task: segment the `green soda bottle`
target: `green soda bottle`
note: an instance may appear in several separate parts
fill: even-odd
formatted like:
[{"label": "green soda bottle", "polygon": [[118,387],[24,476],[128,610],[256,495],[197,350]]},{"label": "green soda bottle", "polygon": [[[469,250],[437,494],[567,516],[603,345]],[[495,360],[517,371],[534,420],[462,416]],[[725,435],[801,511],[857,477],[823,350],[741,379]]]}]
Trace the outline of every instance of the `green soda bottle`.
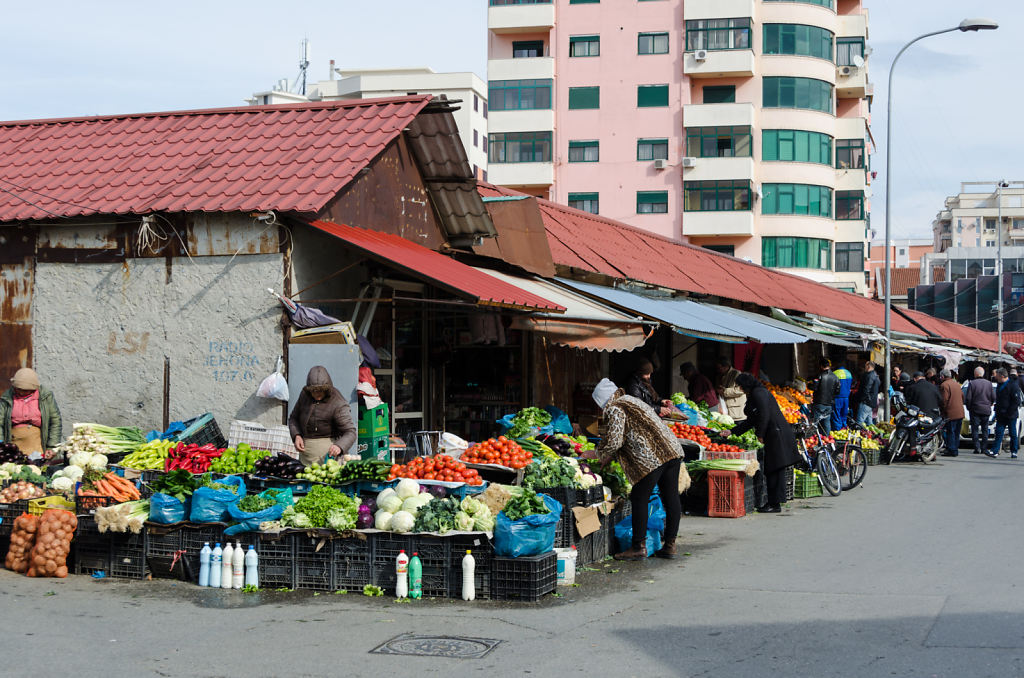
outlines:
[{"label": "green soda bottle", "polygon": [[409,564],[409,571],[410,587],[409,598],[414,599],[422,599],[422,566],[421,561],[418,556],[418,552],[414,552]]}]

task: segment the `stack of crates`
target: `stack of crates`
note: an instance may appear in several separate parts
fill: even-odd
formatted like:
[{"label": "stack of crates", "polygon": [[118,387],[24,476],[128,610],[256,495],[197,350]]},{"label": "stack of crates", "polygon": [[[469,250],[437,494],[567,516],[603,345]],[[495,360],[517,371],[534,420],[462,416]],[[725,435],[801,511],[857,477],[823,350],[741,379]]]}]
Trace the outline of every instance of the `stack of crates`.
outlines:
[{"label": "stack of crates", "polygon": [[357,449],[362,459],[372,459],[391,462],[389,437],[390,427],[390,415],[387,403],[383,403],[374,409],[360,409],[357,431],[358,435]]}]

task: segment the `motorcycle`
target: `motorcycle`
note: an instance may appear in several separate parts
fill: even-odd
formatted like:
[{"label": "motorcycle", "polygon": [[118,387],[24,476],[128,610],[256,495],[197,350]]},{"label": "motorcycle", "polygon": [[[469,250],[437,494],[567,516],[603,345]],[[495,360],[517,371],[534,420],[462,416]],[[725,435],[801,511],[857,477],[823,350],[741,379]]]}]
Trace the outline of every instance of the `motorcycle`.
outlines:
[{"label": "motorcycle", "polygon": [[887,464],[899,461],[917,459],[925,463],[931,463],[936,459],[943,443],[941,433],[946,422],[942,417],[933,417],[921,412],[916,406],[908,406],[905,411],[899,413],[895,421],[895,427],[890,437],[886,450]]}]

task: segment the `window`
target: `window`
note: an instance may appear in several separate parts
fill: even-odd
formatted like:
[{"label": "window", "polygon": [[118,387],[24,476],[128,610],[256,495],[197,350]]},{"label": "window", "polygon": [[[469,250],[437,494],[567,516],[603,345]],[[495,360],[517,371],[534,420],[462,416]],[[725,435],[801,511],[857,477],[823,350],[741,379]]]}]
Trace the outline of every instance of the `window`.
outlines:
[{"label": "window", "polygon": [[798,24],[765,24],[763,31],[763,53],[777,55],[792,55],[809,56],[831,61],[833,57],[833,34],[829,31],[820,27]]},{"label": "window", "polygon": [[668,159],[668,139],[638,139],[637,144],[637,161],[649,161],[657,159]]},{"label": "window", "polygon": [[640,33],[638,36],[638,54],[642,55],[653,54],[667,54],[669,50],[669,36],[667,32],[659,33]]},{"label": "window", "polygon": [[686,21],[686,51],[694,51],[700,49],[712,50],[751,49],[750,32],[751,19],[747,18],[729,18],[727,19],[713,19],[691,20]]},{"label": "window", "polygon": [[490,134],[488,162],[493,163],[551,162],[552,131],[539,131],[537,132],[522,132],[496,133]]},{"label": "window", "polygon": [[587,36],[576,36],[570,37],[570,57],[595,57],[600,55],[600,37],[596,35],[591,35]]},{"label": "window", "polygon": [[540,79],[538,80],[523,80],[489,81],[488,99],[492,108],[499,111],[510,110],[529,110],[552,109],[552,79]]},{"label": "window", "polygon": [[762,187],[763,196],[762,201],[762,214],[769,215],[806,215],[824,217],[831,217],[832,195],[832,190],[824,186],[799,184],[774,184],[764,183]]},{"label": "window", "polygon": [[763,77],[763,106],[767,108],[791,108],[815,110],[833,113],[833,86],[827,82],[815,79],[795,77]]},{"label": "window", "polygon": [[862,62],[864,56],[865,44],[863,38],[838,38],[836,41],[836,64],[840,66],[849,65],[856,66],[855,57],[859,57]]},{"label": "window", "polygon": [[547,4],[552,4],[554,0],[490,0],[490,5],[493,6],[518,5]]},{"label": "window", "polygon": [[863,190],[837,190],[836,195],[836,218],[846,221],[858,221],[864,218],[864,194]]},{"label": "window", "polygon": [[481,140],[482,144],[482,148],[481,146],[483,152],[486,153],[488,152],[488,138],[486,134],[482,136]]},{"label": "window", "polygon": [[479,108],[479,99],[478,97],[475,93],[473,96],[473,102],[474,112],[478,112]]},{"label": "window", "polygon": [[1012,226],[1013,230],[1020,230],[1024,229],[1024,219],[1018,218],[1014,218],[1012,221]]},{"label": "window", "polygon": [[735,245],[703,245],[702,248],[719,253],[728,255],[735,256]]},{"label": "window", "polygon": [[513,51],[513,58],[531,58],[543,56],[544,50],[544,42],[540,40],[534,41],[515,41],[512,43]]},{"label": "window", "polygon": [[750,157],[752,153],[752,139],[750,127],[742,126],[734,127],[721,127],[687,128],[686,132],[687,138],[686,155],[694,157]]},{"label": "window", "polygon": [[835,272],[862,272],[864,269],[864,242],[849,242],[843,243],[837,242],[835,245]]},{"label": "window", "polygon": [[728,86],[705,86],[702,88],[703,98],[703,103],[707,104],[724,103],[735,103],[735,86],[730,85]]},{"label": "window", "polygon": [[984,227],[986,231],[994,231],[996,227],[996,218],[984,218]]},{"label": "window", "polygon": [[483,102],[483,115],[484,119],[488,119],[488,104],[487,102]]},{"label": "window", "polygon": [[569,141],[568,162],[599,162],[599,143],[596,139],[586,141]]},{"label": "window", "polygon": [[568,206],[580,210],[595,214],[599,214],[599,194],[595,192],[589,193],[574,193],[570,192],[568,195]]},{"label": "window", "polygon": [[817,5],[831,9],[834,9],[834,0],[764,0],[767,2],[794,2]]},{"label": "window", "polygon": [[816,132],[799,130],[762,130],[762,161],[807,162],[832,166],[832,136]]},{"label": "window", "polygon": [[668,196],[667,191],[641,191],[637,193],[637,214],[668,213]]},{"label": "window", "polygon": [[600,98],[600,88],[595,85],[590,87],[569,87],[568,106],[569,110],[580,109],[595,109],[599,108]]},{"label": "window", "polygon": [[718,181],[700,181],[684,182],[684,211],[743,211],[750,210],[750,198],[751,186],[749,180],[720,180]]},{"label": "window", "polygon": [[766,267],[791,268],[806,268],[824,270],[831,270],[831,253],[830,240],[795,237],[762,237],[762,265]]},{"label": "window", "polygon": [[841,169],[861,169],[865,168],[865,142],[861,139],[842,139],[836,141],[836,168]]},{"label": "window", "polygon": [[899,256],[903,256],[907,253],[906,252],[905,248],[899,248],[898,253]]},{"label": "window", "polygon": [[639,85],[637,89],[637,107],[663,107],[668,106],[668,84],[661,85]]},{"label": "window", "polygon": [[987,240],[985,246],[988,247],[995,247],[996,245],[996,241],[994,240]]},{"label": "window", "polygon": [[569,4],[597,4],[601,0],[569,0]]},{"label": "window", "polygon": [[478,146],[478,131],[474,129],[473,132],[473,146],[476,147]]}]

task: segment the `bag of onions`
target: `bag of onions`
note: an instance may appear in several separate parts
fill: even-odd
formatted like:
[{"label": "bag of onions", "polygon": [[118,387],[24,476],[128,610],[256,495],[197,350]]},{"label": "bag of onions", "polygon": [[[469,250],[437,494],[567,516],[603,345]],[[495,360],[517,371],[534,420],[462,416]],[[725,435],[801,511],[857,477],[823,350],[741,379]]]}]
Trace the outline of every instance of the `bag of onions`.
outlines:
[{"label": "bag of onions", "polygon": [[26,573],[28,577],[56,577],[63,578],[68,575],[67,559],[74,532],[77,526],[77,518],[73,512],[57,509],[48,509],[40,516],[35,545],[32,551],[28,569]]},{"label": "bag of onions", "polygon": [[5,563],[6,568],[19,573],[25,573],[29,566],[30,554],[35,544],[39,520],[37,516],[24,513],[14,520],[10,544]]}]

